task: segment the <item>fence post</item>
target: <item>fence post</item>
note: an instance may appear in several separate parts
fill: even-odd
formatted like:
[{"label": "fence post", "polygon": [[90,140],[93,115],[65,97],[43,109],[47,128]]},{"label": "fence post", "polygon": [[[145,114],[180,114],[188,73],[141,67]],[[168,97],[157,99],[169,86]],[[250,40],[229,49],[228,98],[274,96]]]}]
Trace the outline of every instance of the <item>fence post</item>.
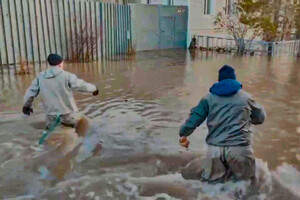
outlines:
[{"label": "fence post", "polygon": [[298,48],[297,53],[297,57],[300,57],[300,39],[298,42],[298,46],[297,44]]},{"label": "fence post", "polygon": [[272,55],[276,54],[275,53],[275,42],[272,42]]},{"label": "fence post", "polygon": [[[14,31],[12,25],[13,21],[12,23],[12,12],[11,8],[10,1],[8,1],[8,15],[10,26],[10,33],[12,44],[11,42],[12,46],[13,60],[13,62],[15,73],[17,72],[16,69],[16,63],[17,61],[16,60],[15,43],[14,39],[15,40],[13,32]],[[10,73],[10,69],[9,65],[7,65],[8,73]]]},{"label": "fence post", "polygon": [[272,56],[273,48],[272,42],[268,42],[268,56]]},{"label": "fence post", "polygon": [[[204,36],[201,37],[202,41],[201,46],[204,47]],[[200,45],[199,44],[199,46],[200,46]]]},{"label": "fence post", "polygon": [[[1,16],[0,16],[2,20],[1,23],[2,23],[3,37],[5,50],[6,62],[5,64],[9,65],[9,59],[8,52],[7,43],[6,32],[6,28],[4,22],[4,10],[2,2],[2,0],[0,0],[1,2],[0,6],[1,10]],[[3,67],[1,67],[1,70],[3,70]],[[3,63],[5,62],[3,61],[2,61]]]},{"label": "fence post", "polygon": [[208,50],[209,46],[209,38],[211,37],[207,36],[206,37],[206,47]]}]

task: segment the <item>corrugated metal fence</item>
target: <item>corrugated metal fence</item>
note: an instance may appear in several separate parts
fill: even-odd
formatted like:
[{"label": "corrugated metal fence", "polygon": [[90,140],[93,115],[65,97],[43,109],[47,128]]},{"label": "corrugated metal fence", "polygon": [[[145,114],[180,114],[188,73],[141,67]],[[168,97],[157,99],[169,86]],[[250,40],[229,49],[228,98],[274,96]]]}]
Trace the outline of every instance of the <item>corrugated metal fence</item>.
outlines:
[{"label": "corrugated metal fence", "polygon": [[127,52],[131,43],[131,31],[130,8],[128,5],[121,5],[84,0],[0,0],[0,69],[2,73],[4,69],[10,70],[9,65],[13,65],[16,72],[17,63],[27,66],[32,63],[35,65],[44,62],[50,53],[58,53],[68,60],[87,60],[112,59],[115,55]]}]

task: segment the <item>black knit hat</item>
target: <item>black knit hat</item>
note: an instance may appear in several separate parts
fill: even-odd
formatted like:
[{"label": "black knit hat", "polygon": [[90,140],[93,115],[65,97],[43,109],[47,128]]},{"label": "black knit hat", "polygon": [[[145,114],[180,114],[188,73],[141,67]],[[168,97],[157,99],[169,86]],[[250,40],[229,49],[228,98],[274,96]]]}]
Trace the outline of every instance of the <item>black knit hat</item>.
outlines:
[{"label": "black knit hat", "polygon": [[224,65],[219,71],[219,81],[221,81],[225,79],[231,79],[236,80],[236,76],[234,68],[228,65]]},{"label": "black knit hat", "polygon": [[50,54],[48,57],[48,61],[49,65],[54,66],[56,66],[62,63],[63,61],[62,57],[57,54]]}]

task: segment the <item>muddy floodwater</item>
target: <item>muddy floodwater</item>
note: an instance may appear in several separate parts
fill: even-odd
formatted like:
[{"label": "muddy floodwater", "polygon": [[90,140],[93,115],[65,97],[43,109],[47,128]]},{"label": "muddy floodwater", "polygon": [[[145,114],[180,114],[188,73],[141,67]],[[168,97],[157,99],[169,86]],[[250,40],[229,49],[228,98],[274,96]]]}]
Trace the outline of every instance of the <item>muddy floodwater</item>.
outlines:
[{"label": "muddy floodwater", "polygon": [[[95,97],[84,94],[75,94],[80,111],[93,120],[93,136],[91,140],[101,140],[103,144],[102,155],[79,160],[76,154],[67,161],[59,164],[64,172],[63,177],[56,181],[46,176],[49,172],[48,160],[53,159],[45,156],[41,160],[39,155],[43,154],[43,148],[37,144],[44,127],[44,115],[39,97],[34,103],[34,115],[25,118],[21,112],[24,93],[35,76],[34,73],[24,76],[0,75],[0,199],[94,199],[98,200],[175,199],[300,199],[300,60],[289,56],[281,56],[269,58],[264,56],[238,57],[231,55],[200,52],[194,54],[181,50],[138,53],[134,58],[112,61],[83,64],[65,63],[65,69],[98,86],[100,94]],[[247,183],[230,183],[223,185],[206,185],[199,181],[185,180],[180,176],[180,168],[196,157],[204,155],[206,150],[205,138],[207,133],[205,124],[201,125],[190,138],[191,146],[187,151],[178,146],[178,135],[179,127],[187,117],[191,107],[197,104],[201,97],[206,94],[213,83],[217,81],[218,69],[224,64],[235,66],[238,79],[242,83],[245,90],[252,94],[254,99],[265,107],[268,115],[264,125],[253,127],[253,137],[252,142],[262,177],[259,181],[261,185],[255,194],[247,194]]]}]

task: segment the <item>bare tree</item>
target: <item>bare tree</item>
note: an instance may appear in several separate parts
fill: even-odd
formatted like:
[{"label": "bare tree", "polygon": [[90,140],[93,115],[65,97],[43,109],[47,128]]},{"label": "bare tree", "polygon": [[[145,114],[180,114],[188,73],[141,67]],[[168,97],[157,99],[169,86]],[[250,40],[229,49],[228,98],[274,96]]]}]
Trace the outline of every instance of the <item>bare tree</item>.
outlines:
[{"label": "bare tree", "polygon": [[[259,31],[257,27],[253,24],[246,24],[242,22],[242,17],[243,13],[241,9],[236,9],[235,13],[234,13],[230,15],[225,14],[225,9],[224,12],[219,12],[217,15],[214,23],[216,32],[217,31],[225,31],[234,38],[236,45],[237,49],[237,53],[240,55],[244,54],[246,50],[246,45],[245,41],[247,36],[251,41],[255,39],[255,37],[259,35]],[[250,37],[248,36],[251,35]]]},{"label": "bare tree", "polygon": [[[72,46],[71,59],[74,61],[91,61],[96,54],[97,42],[98,42],[100,38],[99,34],[98,36],[92,27],[91,19],[88,22],[84,24],[81,28],[74,33],[71,30],[71,34],[73,34],[73,41]],[[75,19],[73,19],[74,23],[76,23]]]},{"label": "bare tree", "polygon": [[291,34],[297,31],[295,30],[296,22],[295,18],[297,14],[297,4],[296,4],[293,2],[287,1],[277,6],[279,11],[278,14],[278,29],[279,39],[282,40],[287,40],[291,39]]}]

